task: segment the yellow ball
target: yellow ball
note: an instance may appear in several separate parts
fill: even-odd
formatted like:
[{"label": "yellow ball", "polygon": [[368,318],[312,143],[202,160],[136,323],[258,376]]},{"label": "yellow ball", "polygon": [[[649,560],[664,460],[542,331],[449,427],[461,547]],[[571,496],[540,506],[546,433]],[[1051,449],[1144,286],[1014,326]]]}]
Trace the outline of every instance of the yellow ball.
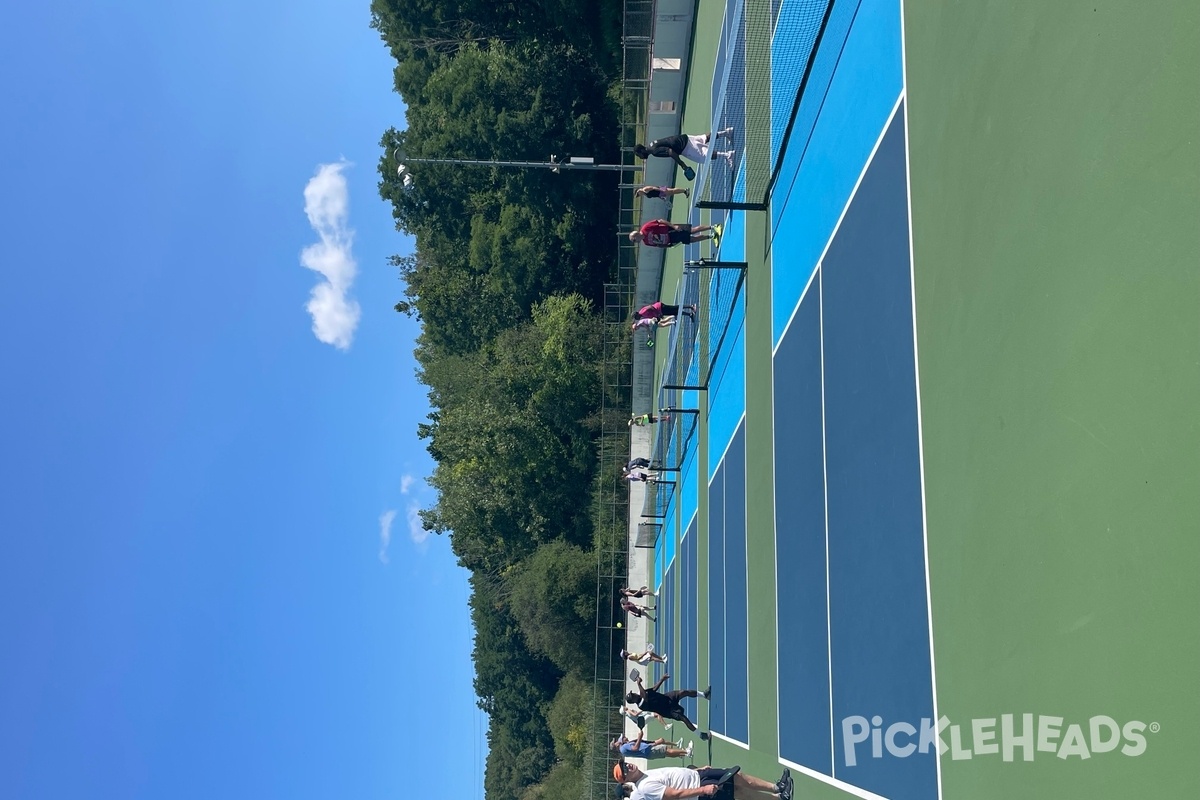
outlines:
[{"label": "yellow ball", "polygon": [[619,622],[617,624],[616,622],[616,627],[619,629],[623,627],[623,623]]}]

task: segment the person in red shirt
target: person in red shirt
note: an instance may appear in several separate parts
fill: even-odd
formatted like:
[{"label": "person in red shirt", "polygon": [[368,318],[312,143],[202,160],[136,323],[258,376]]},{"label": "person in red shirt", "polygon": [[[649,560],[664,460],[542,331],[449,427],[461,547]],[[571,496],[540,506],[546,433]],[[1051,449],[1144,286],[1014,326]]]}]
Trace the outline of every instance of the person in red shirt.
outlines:
[{"label": "person in red shirt", "polygon": [[719,240],[721,226],[674,224],[662,219],[656,219],[643,224],[640,229],[629,232],[629,239],[633,242],[641,242],[649,246],[666,248],[681,243],[693,243],[711,239]]}]

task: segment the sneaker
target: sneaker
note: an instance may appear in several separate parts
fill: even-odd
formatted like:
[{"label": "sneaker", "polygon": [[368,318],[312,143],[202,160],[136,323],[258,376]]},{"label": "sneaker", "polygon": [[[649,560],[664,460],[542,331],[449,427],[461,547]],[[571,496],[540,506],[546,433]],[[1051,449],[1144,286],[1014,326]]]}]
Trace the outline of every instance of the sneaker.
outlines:
[{"label": "sneaker", "polygon": [[717,138],[730,138],[735,131],[733,127],[729,127],[717,133]]},{"label": "sneaker", "polygon": [[667,654],[663,653],[665,654],[660,654],[662,659],[662,663],[666,663],[668,659],[668,658]]},{"label": "sneaker", "polygon": [[681,738],[674,743],[674,744],[676,748],[682,748],[684,740],[685,739]]},{"label": "sneaker", "polygon": [[780,779],[775,783],[775,792],[782,795],[789,786],[791,782],[790,770],[785,768],[785,769]]},{"label": "sneaker", "polygon": [[673,728],[673,723],[667,723],[663,726],[665,730],[669,731]]},{"label": "sneaker", "polygon": [[734,153],[731,151],[727,151],[722,154],[727,164],[731,169],[734,168]]},{"label": "sneaker", "polygon": [[683,194],[685,197],[690,199],[690,188],[686,186],[683,190]]},{"label": "sneaker", "polygon": [[711,686],[710,686],[700,694],[705,699],[709,699],[711,695]]},{"label": "sneaker", "polygon": [[713,238],[712,236],[714,246],[719,246],[721,238],[723,234],[723,224],[712,225]]},{"label": "sneaker", "polygon": [[690,759],[692,757],[694,748],[694,742],[689,742],[686,749],[686,758]]}]

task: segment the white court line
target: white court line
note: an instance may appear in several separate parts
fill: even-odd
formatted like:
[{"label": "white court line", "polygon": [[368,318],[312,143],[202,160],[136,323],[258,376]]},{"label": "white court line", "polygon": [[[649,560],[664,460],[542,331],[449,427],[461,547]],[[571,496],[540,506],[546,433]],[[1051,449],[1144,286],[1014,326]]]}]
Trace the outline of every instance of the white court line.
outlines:
[{"label": "white court line", "polygon": [[889,798],[833,778],[822,773],[787,760],[781,757],[778,761],[789,768],[807,776],[846,792],[864,800],[889,800]]},{"label": "white court line", "polygon": [[[912,304],[914,378],[917,418],[918,448],[921,494],[922,527],[929,644],[929,658],[931,677],[932,719],[939,720],[934,644],[934,636],[929,557],[926,488],[924,464],[923,428],[918,345],[915,275],[915,256],[911,191],[911,165],[908,117],[908,105],[906,101],[904,113],[905,139],[905,167],[910,267],[910,289]],[[901,49],[902,61],[902,98],[907,98],[906,50],[904,20],[904,0],[900,0]],[[940,754],[935,754],[937,797],[942,798],[942,776]]]},{"label": "white court line", "polygon": [[[793,310],[777,344],[772,348],[772,368],[780,345],[786,337],[802,303],[823,266],[823,262],[874,158],[905,96],[902,89],[879,134],[858,176],[850,194],[829,237],[826,242],[811,276]],[[825,410],[823,332],[823,298],[820,299],[822,415],[823,472],[825,487],[826,582],[827,590],[827,650],[829,666],[831,735],[831,754],[835,749],[835,737],[833,705],[831,626],[831,614],[829,606],[829,568],[827,479],[825,445]],[[818,292],[823,295],[822,286],[818,283]],[[778,694],[778,666],[777,662],[777,698]],[[777,599],[777,616],[778,620],[778,603]],[[831,763],[836,763],[835,757]]]},{"label": "white court line", "polygon": [[716,738],[744,749],[749,750],[750,748],[748,744],[714,731],[709,730],[710,737]]},{"label": "white court line", "polygon": [[823,264],[819,262],[814,274],[818,276],[818,293],[821,399],[823,488],[825,551],[826,607],[827,611],[827,653],[831,747],[831,775],[836,775],[836,741],[832,661],[832,639],[829,539],[828,489],[825,394],[824,340],[823,335],[823,282],[820,275]]},{"label": "white court line", "polygon": [[[723,656],[726,660],[724,675],[727,683],[728,672],[729,632],[727,616],[728,603],[727,582],[723,591],[724,605],[722,610],[726,613],[723,618],[725,634],[724,639],[725,644]],[[746,414],[744,409],[742,414],[734,428],[735,434],[726,445],[718,462],[718,469],[726,460],[733,440],[737,438],[736,431],[745,424]],[[743,513],[744,541],[744,556],[746,565],[749,560],[749,543],[748,504],[744,504],[745,508]],[[727,526],[723,526],[722,544],[724,550],[722,567],[723,577],[727,574],[728,558],[728,543]],[[746,657],[746,676],[750,675],[750,653],[749,642],[747,638]],[[728,737],[713,733],[722,739],[749,749],[749,745]],[[749,689],[749,680],[747,680],[746,693],[746,704],[749,726],[749,712],[750,706]],[[749,580],[746,584],[746,600],[747,616],[749,613]],[[743,496],[745,493],[745,470],[743,470]],[[724,513],[728,503],[723,502],[722,509]],[[728,491],[723,489],[724,496],[728,498]],[[776,592],[776,606],[779,599]],[[777,665],[777,685],[778,683],[778,663]],[[728,709],[725,716],[728,721]],[[748,454],[744,454],[744,458],[748,458]],[[709,485],[711,491],[712,481]],[[725,475],[721,478],[724,482]]]},{"label": "white court line", "polygon": [[[876,154],[905,96],[903,87],[879,134],[857,178],[853,188],[826,243],[816,263],[818,266],[822,264],[831,245],[854,199],[866,173],[871,165]],[[787,324],[781,333],[779,342],[773,346],[772,355],[776,354],[798,311],[800,303],[812,282],[811,275],[809,282],[793,310]]]},{"label": "white court line", "polygon": [[[720,468],[722,463],[726,461],[730,446],[731,446],[736,435],[737,429],[745,424],[746,420],[746,411],[744,408],[742,414],[738,419],[734,427],[734,436],[731,436],[730,440],[726,442],[724,448],[721,453],[716,462],[717,466],[714,468],[714,472]],[[711,479],[707,481],[711,487]]]}]

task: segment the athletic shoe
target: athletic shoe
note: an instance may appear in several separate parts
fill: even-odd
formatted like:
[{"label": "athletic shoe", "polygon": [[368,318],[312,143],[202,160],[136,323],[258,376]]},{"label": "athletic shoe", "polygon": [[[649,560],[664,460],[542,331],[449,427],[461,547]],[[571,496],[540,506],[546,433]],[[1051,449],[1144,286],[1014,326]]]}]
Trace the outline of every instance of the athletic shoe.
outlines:
[{"label": "athletic shoe", "polygon": [[673,728],[673,723],[667,723],[663,726],[665,730],[669,731]]},{"label": "athletic shoe", "polygon": [[775,791],[781,795],[791,786],[791,777],[790,770],[785,768],[785,769],[780,779],[775,783]]},{"label": "athletic shoe", "polygon": [[665,654],[660,654],[662,659],[662,663],[666,663],[668,659],[668,658],[667,654],[663,653]]},{"label": "athletic shoe", "polygon": [[728,138],[734,133],[735,129],[733,127],[729,127],[717,133],[717,137],[719,138],[723,137]]},{"label": "athletic shoe", "polygon": [[694,742],[689,742],[686,751],[686,758],[690,759],[692,757],[694,748]]},{"label": "athletic shoe", "polygon": [[709,699],[711,695],[711,686],[710,686],[700,694],[705,699]]},{"label": "athletic shoe", "polygon": [[676,748],[682,748],[683,746],[683,738],[680,738],[679,740],[674,743]]},{"label": "athletic shoe", "polygon": [[683,190],[683,192],[684,196],[690,199],[690,188],[686,186]]},{"label": "athletic shoe", "polygon": [[713,236],[712,238],[714,247],[719,246],[721,238],[723,234],[723,224],[712,225]]}]

